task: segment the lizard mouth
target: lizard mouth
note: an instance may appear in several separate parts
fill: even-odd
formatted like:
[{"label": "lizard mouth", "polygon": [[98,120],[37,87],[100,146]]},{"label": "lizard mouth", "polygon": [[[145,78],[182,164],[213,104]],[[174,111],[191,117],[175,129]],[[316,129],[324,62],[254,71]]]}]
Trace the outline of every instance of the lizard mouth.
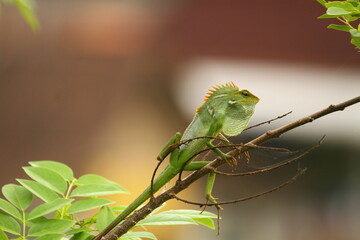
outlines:
[{"label": "lizard mouth", "polygon": [[242,100],[241,103],[248,103],[259,102],[259,101],[258,97],[257,99],[247,100]]}]

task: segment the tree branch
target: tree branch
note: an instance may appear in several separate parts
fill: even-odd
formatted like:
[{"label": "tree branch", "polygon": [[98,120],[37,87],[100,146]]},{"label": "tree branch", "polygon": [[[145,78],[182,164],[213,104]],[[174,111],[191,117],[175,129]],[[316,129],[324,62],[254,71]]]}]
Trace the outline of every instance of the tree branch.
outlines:
[{"label": "tree branch", "polygon": [[[105,240],[115,240],[127,232],[141,220],[143,219],[154,210],[160,206],[165,202],[176,197],[177,194],[185,189],[197,180],[205,175],[215,171],[216,168],[226,163],[226,161],[219,157],[217,157],[210,163],[204,167],[192,173],[184,179],[176,182],[176,185],[156,197],[150,199],[146,205],[132,214],[105,236],[100,239]],[[252,146],[261,144],[271,139],[279,137],[283,134],[293,129],[311,122],[319,118],[337,111],[341,111],[350,106],[360,102],[360,96],[354,98],[339,104],[330,106],[320,111],[300,119],[296,121],[273,130],[268,131],[260,136],[247,143],[239,150],[232,150],[227,154],[237,155],[245,152],[252,148]]]}]

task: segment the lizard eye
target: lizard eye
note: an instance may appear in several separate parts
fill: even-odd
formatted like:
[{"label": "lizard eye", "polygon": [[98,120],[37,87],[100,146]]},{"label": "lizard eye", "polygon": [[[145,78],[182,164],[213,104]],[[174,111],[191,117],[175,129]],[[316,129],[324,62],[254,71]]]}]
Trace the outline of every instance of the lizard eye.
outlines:
[{"label": "lizard eye", "polygon": [[245,97],[248,97],[249,95],[250,94],[246,91],[244,91],[240,93]]}]

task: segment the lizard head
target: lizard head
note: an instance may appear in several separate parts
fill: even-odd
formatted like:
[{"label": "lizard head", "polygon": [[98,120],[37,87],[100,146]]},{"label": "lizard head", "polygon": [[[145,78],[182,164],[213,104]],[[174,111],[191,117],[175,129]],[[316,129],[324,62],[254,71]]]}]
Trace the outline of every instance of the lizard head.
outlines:
[{"label": "lizard head", "polygon": [[230,82],[223,85],[217,85],[210,89],[204,100],[205,102],[202,106],[198,108],[198,112],[204,111],[206,113],[210,114],[211,117],[216,118],[222,119],[223,125],[222,130],[225,135],[230,136],[234,136],[240,134],[242,130],[246,127],[250,119],[253,114],[255,109],[255,105],[259,102],[259,98],[257,97],[247,90],[240,90],[234,83]]},{"label": "lizard head", "polygon": [[[229,106],[235,107],[240,104],[243,105],[255,105],[259,100],[259,98],[254,95],[247,90],[239,90],[239,89],[234,83],[230,82],[228,83],[214,86],[213,88],[209,90],[208,94],[206,95],[204,99],[205,103],[209,102],[213,103],[210,105],[217,105],[217,107],[222,104],[222,108]],[[198,112],[200,110],[203,105],[198,108]]]}]

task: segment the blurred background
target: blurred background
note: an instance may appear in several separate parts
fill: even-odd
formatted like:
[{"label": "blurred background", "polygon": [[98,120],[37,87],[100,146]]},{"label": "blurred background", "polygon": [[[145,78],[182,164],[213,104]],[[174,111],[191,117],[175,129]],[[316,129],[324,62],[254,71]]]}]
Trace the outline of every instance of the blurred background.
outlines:
[{"label": "blurred background", "polygon": [[[288,117],[244,133],[234,142],[245,142],[267,131],[336,103],[358,96],[360,92],[360,56],[349,42],[349,35],[325,28],[332,21],[315,19],[325,11],[316,1],[288,0],[218,1],[214,0],[198,1],[146,1],[80,0],[72,1],[38,0],[37,12],[41,25],[41,31],[33,33],[14,7],[5,5],[0,20],[0,140],[1,185],[15,182],[15,178],[25,178],[21,167],[34,160],[55,160],[70,165],[78,176],[88,173],[99,174],[119,183],[133,194],[126,196],[110,196],[121,204],[127,204],[148,186],[158,153],[169,138],[177,131],[183,131],[211,85],[233,81],[242,89],[246,88],[261,99],[251,123],[257,123],[293,111]],[[357,239],[360,235],[360,105],[355,105],[342,112],[337,112],[296,130],[266,144],[298,150],[314,145],[325,133],[326,137],[323,145],[301,161],[301,166],[310,168],[297,182],[277,192],[246,202],[225,206],[222,212],[220,236],[214,231],[197,226],[150,228],[160,239],[219,239],[284,240],[289,239],[344,240]],[[226,200],[254,194],[280,184],[293,176],[299,166],[295,165],[260,176],[233,178],[217,177],[214,196]],[[193,200],[203,201],[204,182],[199,182],[180,196]],[[256,164],[274,164],[274,158],[265,154]],[[171,200],[166,208],[188,208],[189,206]]]}]

